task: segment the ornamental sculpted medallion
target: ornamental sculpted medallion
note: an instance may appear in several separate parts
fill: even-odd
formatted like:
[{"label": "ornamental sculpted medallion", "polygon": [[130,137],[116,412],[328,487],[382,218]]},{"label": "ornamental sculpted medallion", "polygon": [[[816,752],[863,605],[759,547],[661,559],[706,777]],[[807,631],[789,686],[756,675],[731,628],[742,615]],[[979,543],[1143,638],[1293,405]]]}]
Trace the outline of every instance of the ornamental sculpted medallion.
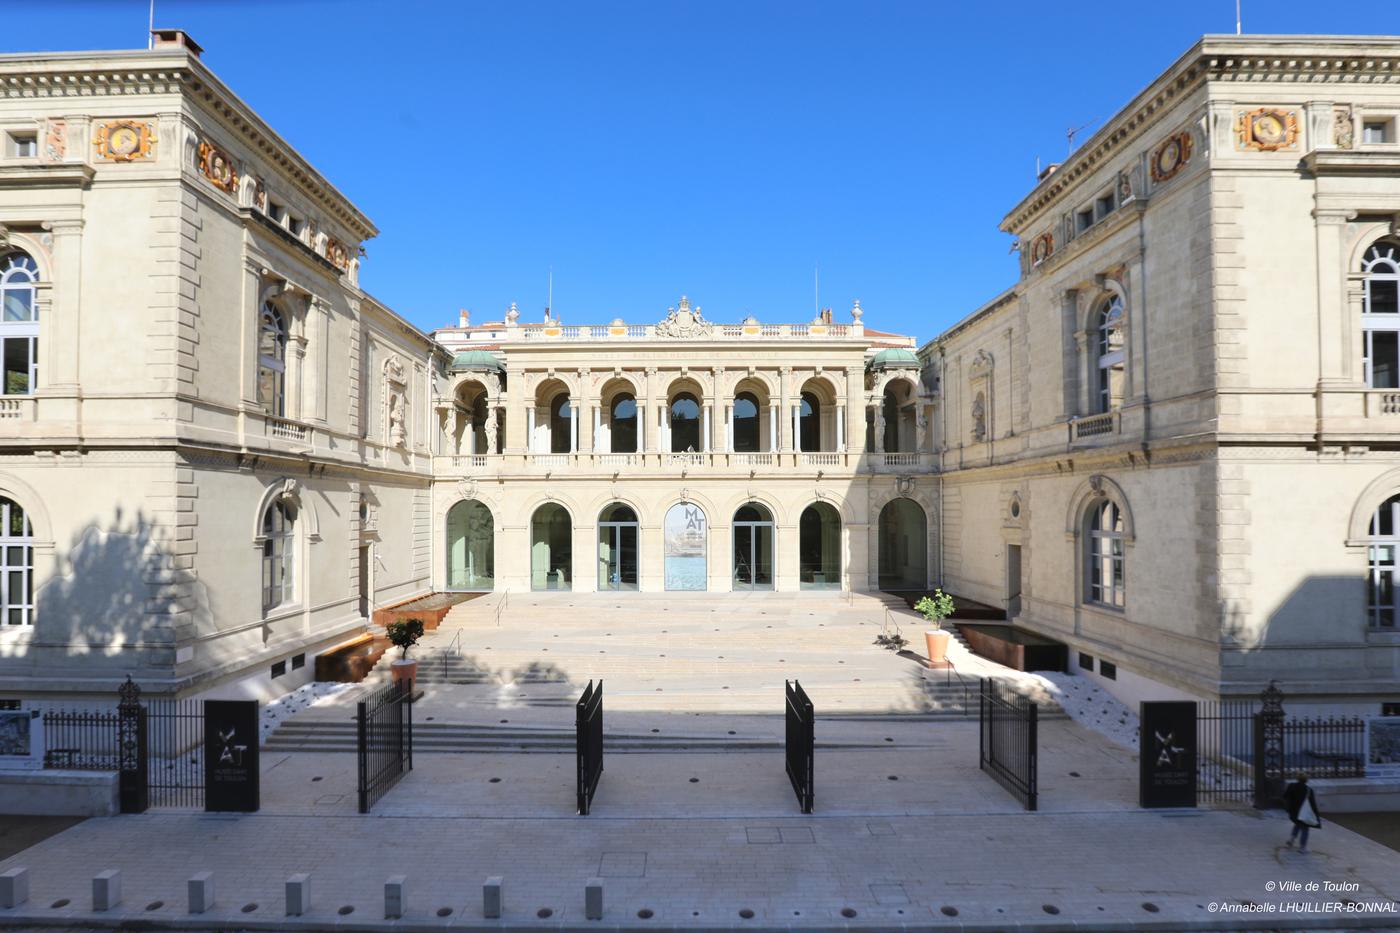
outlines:
[{"label": "ornamental sculpted medallion", "polygon": [[327,242],[326,247],[326,258],[339,269],[343,271],[348,267],[348,252],[344,245],[334,238],[330,238]]},{"label": "ornamental sculpted medallion", "polygon": [[1164,182],[1175,176],[1190,160],[1193,144],[1191,134],[1183,131],[1169,137],[1161,143],[1153,153],[1150,164],[1151,177],[1154,182]]},{"label": "ornamental sculpted medallion", "polygon": [[150,124],[134,121],[113,121],[99,125],[94,142],[98,157],[106,161],[119,162],[128,162],[149,159],[156,139]]},{"label": "ornamental sculpted medallion", "polygon": [[1035,238],[1032,245],[1031,254],[1032,265],[1037,265],[1049,258],[1054,253],[1054,238],[1053,233],[1048,231]]},{"label": "ornamental sculpted medallion", "polygon": [[700,307],[696,306],[692,311],[687,296],[682,296],[678,308],[668,309],[667,318],[655,326],[655,334],[662,337],[681,338],[689,338],[710,337],[713,332],[713,324],[703,318]]},{"label": "ornamental sculpted medallion", "polygon": [[1260,108],[1239,115],[1236,126],[1239,147],[1246,150],[1263,151],[1275,151],[1293,149],[1297,143],[1297,120],[1294,112],[1268,108]]},{"label": "ornamental sculpted medallion", "polygon": [[201,141],[198,150],[198,169],[216,188],[233,195],[237,185],[237,174],[231,159],[225,151],[207,142]]}]

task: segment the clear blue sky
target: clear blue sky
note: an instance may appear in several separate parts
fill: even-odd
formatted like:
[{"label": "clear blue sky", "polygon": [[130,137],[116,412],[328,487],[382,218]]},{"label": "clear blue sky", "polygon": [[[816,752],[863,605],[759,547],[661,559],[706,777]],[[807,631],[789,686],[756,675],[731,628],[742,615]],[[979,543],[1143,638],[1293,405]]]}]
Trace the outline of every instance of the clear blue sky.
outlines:
[{"label": "clear blue sky", "polygon": [[[1095,128],[1204,33],[1234,31],[1233,0],[1169,4],[1004,2],[563,2],[439,3],[369,0],[156,0],[156,26],[184,28],[205,47],[204,61],[378,224],[382,234],[368,243],[362,285],[425,329],[449,323],[464,306],[479,320],[498,318],[512,299],[532,321],[545,306],[547,270],[554,269],[554,306],[566,323],[657,320],[685,292],[714,320],[806,321],[813,315],[813,265],[820,265],[821,301],[844,320],[853,298],[861,299],[869,325],[927,339],[1015,281],[1015,263],[997,223],[1033,184],[1036,159],[1062,159],[1069,127]],[[3,51],[143,47],[147,0],[50,0],[9,4],[0,20]],[[1245,0],[1245,31],[1266,33],[1366,33],[1383,26],[1385,5]]]}]

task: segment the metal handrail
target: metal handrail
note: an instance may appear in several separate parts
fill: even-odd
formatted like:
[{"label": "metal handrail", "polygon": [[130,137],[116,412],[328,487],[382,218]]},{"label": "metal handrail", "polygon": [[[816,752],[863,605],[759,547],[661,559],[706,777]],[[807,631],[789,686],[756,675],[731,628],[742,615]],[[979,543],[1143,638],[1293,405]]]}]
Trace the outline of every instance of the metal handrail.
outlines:
[{"label": "metal handrail", "polygon": [[453,639],[446,648],[441,651],[442,657],[460,657],[460,643],[463,630],[459,628],[455,634]]},{"label": "metal handrail", "polygon": [[496,627],[500,627],[501,623],[501,615],[509,600],[509,590],[505,590],[500,601],[497,605],[495,612],[495,623]]}]

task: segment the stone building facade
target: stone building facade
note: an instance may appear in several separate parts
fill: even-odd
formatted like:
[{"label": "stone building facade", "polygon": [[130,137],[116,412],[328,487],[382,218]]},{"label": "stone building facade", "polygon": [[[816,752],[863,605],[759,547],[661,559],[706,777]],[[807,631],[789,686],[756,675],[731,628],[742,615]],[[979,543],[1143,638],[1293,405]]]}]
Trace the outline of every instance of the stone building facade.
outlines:
[{"label": "stone building facade", "polygon": [[933,585],[1006,610],[1015,624],[1069,644],[1071,663],[1127,699],[1253,694],[1274,677],[1317,708],[1369,710],[1400,699],[1394,563],[1400,543],[1400,141],[1400,41],[1324,37],[1205,37],[1014,206],[1001,225],[1020,245],[1020,281],[926,345],[865,327],[862,310],[797,324],[712,322],[686,299],[640,323],[523,322],[513,306],[497,321],[420,332],[359,288],[359,261],[375,226],[212,74],[185,35],[163,32],[149,52],[0,55],[0,357],[0,697],[104,693],[128,673],[158,692],[277,695],[309,679],[316,654],[363,630],[370,610],[434,591],[920,590]]},{"label": "stone building facade", "polygon": [[1071,659],[1124,697],[1251,695],[1276,677],[1300,703],[1371,712],[1400,699],[1400,631],[1395,624],[1393,497],[1400,493],[1396,282],[1400,267],[1400,44],[1391,38],[1206,37],[1173,64],[1007,214],[1001,225],[1020,244],[1020,282],[921,349],[939,375],[939,508],[943,561],[936,574],[952,591],[1012,608],[1018,625],[1069,643]]}]

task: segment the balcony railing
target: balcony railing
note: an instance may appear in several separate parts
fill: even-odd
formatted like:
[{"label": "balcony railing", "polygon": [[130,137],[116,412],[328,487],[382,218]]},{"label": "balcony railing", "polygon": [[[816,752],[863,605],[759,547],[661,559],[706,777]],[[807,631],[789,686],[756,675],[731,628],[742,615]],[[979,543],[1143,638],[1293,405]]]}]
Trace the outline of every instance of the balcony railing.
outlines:
[{"label": "balcony railing", "polygon": [[[656,325],[619,324],[601,325],[570,325],[537,323],[506,329],[505,340],[552,341],[591,341],[644,340],[657,338]],[[714,324],[712,334],[723,339],[842,339],[864,336],[863,325],[841,324],[774,324],[743,323],[739,324]]]},{"label": "balcony railing", "polygon": [[28,396],[9,396],[0,398],[0,421],[35,421],[35,400]]},{"label": "balcony railing", "polygon": [[805,452],[801,454],[802,464],[810,466],[837,466],[841,465],[843,455],[841,453],[831,452],[820,453],[818,452]]},{"label": "balcony railing", "polygon": [[761,453],[747,452],[745,453],[733,453],[729,455],[731,463],[736,466],[761,467],[773,467],[775,454],[771,453]]},{"label": "balcony railing", "polygon": [[881,465],[888,467],[914,467],[919,465],[920,454],[916,452],[885,452],[883,453],[874,453],[867,455],[871,458],[872,464]]},{"label": "balcony railing", "polygon": [[267,436],[298,443],[305,443],[307,439],[307,427],[297,422],[273,417],[266,417],[265,422]]},{"label": "balcony railing", "polygon": [[631,453],[601,453],[447,454],[435,457],[434,468],[439,473],[460,475],[465,473],[524,474],[539,470],[575,472],[579,473],[624,471],[636,474],[673,474],[694,470],[706,475],[763,471],[777,475],[825,470],[871,473],[933,471],[937,459],[933,453],[900,452],[823,451],[815,452],[686,452],[652,451]]},{"label": "balcony railing", "polygon": [[1400,392],[1390,391],[1368,391],[1366,395],[1366,416],[1400,415]]},{"label": "balcony railing", "polygon": [[1099,414],[1086,416],[1074,419],[1069,423],[1070,443],[1083,439],[1113,434],[1117,432],[1119,420],[1119,412],[1112,411]]}]

